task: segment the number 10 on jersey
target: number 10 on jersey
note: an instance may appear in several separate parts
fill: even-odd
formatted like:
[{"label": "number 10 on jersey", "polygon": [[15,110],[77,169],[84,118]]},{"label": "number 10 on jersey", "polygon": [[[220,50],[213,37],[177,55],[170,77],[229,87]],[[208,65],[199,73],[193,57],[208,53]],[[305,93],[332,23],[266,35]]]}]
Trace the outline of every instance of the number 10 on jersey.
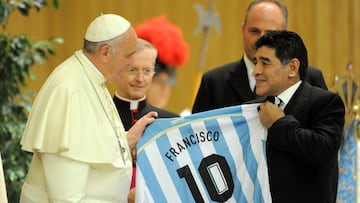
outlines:
[{"label": "number 10 on jersey", "polygon": [[[234,184],[231,173],[230,168],[224,156],[213,154],[203,158],[198,167],[201,179],[205,186],[211,200],[218,202],[226,202],[232,196],[234,188]],[[195,202],[200,203],[205,201],[201,194],[198,186],[191,171],[189,166],[186,165],[176,170],[180,178],[184,178],[190,190]]]}]

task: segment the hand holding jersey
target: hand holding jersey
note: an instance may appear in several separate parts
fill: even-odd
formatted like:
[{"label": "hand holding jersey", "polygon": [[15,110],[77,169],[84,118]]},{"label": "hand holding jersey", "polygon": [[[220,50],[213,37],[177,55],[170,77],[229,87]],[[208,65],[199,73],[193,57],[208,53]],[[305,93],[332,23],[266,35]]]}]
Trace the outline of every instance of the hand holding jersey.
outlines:
[{"label": "hand holding jersey", "polygon": [[266,102],[261,103],[258,107],[260,121],[266,128],[270,128],[273,123],[282,117],[286,115],[285,114],[282,108],[281,108],[283,104],[282,100],[280,98],[271,96],[273,97],[267,97],[265,101]]},{"label": "hand holding jersey", "polygon": [[127,133],[128,144],[130,148],[132,155],[133,158],[136,158],[136,146],[137,142],[140,138],[142,136],[142,132],[144,132],[145,127],[149,124],[153,122],[156,117],[158,117],[158,113],[154,111],[151,111],[138,120],[129,130]]}]

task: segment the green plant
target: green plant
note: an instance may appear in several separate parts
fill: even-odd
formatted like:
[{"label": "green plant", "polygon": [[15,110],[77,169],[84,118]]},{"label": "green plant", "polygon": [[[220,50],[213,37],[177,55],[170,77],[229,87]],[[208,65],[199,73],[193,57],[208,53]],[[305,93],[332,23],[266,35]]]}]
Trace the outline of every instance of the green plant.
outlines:
[{"label": "green plant", "polygon": [[[24,0],[20,1],[10,0],[0,0],[0,23],[4,32],[0,34],[0,109],[1,113],[0,122],[0,147],[4,170],[8,198],[9,202],[19,202],[19,198],[22,184],[26,175],[31,158],[31,155],[21,150],[20,143],[21,138],[27,119],[27,112],[31,107],[31,101],[32,95],[21,93],[20,86],[26,86],[26,78],[34,79],[34,75],[28,69],[36,63],[42,63],[46,60],[48,55],[53,55],[54,51],[52,45],[55,42],[62,43],[62,38],[51,38],[45,41],[31,42],[28,38],[26,34],[14,35],[7,34],[5,31],[9,18],[11,12],[18,10],[23,16],[28,16],[30,8],[35,7],[38,12],[42,6],[46,6],[46,0]],[[58,0],[53,0],[54,7],[58,9]]]}]

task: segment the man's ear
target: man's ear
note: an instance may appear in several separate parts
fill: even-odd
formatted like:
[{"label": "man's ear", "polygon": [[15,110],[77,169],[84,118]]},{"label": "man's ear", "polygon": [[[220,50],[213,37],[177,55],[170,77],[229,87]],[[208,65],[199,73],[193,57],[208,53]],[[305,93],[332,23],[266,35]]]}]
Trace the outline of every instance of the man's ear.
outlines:
[{"label": "man's ear", "polygon": [[101,46],[98,51],[99,57],[102,62],[106,62],[108,59],[108,58],[110,51],[110,46],[106,44],[105,44]]},{"label": "man's ear", "polygon": [[294,76],[299,74],[300,61],[296,58],[293,59],[292,58],[288,64],[289,70],[288,69],[289,73],[289,76],[295,77]]}]

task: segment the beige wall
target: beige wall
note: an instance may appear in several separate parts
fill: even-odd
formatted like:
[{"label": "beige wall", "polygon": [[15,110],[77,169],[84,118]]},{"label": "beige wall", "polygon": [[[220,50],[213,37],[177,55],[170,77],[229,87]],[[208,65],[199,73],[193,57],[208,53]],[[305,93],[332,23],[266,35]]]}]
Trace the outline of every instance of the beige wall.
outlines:
[{"label": "beige wall", "polygon": [[[51,56],[47,62],[32,69],[39,79],[28,82],[28,88],[38,91],[46,78],[56,65],[68,57],[76,50],[81,48],[83,36],[86,28],[90,21],[101,13],[117,13],[127,18],[135,25],[142,22],[148,18],[162,14],[167,15],[170,21],[182,27],[185,39],[190,44],[190,60],[185,66],[178,69],[176,86],[173,87],[172,96],[167,109],[178,113],[185,108],[191,108],[192,102],[193,89],[197,71],[203,33],[194,37],[193,33],[198,24],[198,17],[193,5],[197,3],[202,5],[207,9],[211,0],[90,0],[80,0],[70,1],[60,0],[60,9],[56,10],[51,6],[45,7],[38,13],[32,11],[29,18],[23,17],[17,13],[10,18],[10,23],[5,32],[16,34],[27,33],[34,40],[46,39],[51,36],[62,37],[66,42],[61,45],[56,45],[57,56]],[[345,0],[341,1],[335,0],[284,0],[289,10],[289,29],[299,33],[303,38],[308,48],[310,64],[319,68],[323,71],[328,86],[332,86],[334,77],[343,73],[349,60],[353,63],[355,75],[360,76],[360,41],[357,37],[360,33],[360,13],[354,9],[360,8],[360,0]],[[205,66],[207,70],[228,62],[239,59],[242,54],[241,26],[246,7],[250,0],[215,0],[215,12],[219,14],[221,19],[222,34],[218,35],[213,27],[210,31],[210,38]],[[112,92],[115,88],[110,85]]]}]

